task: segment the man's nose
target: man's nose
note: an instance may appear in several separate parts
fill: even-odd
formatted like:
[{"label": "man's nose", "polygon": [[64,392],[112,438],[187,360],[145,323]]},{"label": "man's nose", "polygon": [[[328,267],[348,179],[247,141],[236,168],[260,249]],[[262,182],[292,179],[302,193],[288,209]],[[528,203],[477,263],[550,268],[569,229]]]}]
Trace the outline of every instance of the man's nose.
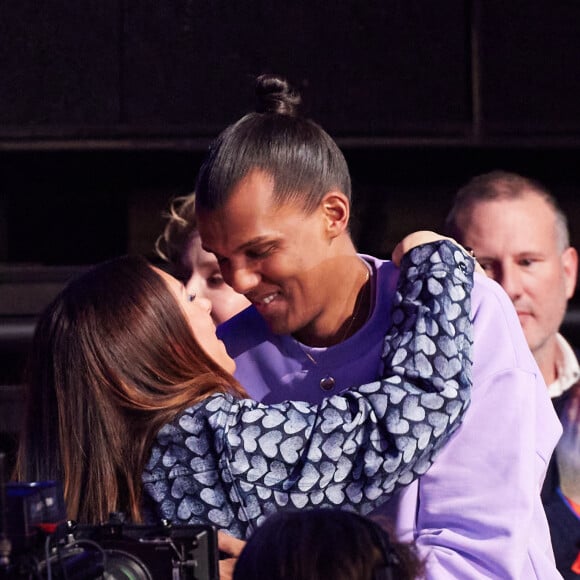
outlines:
[{"label": "man's nose", "polygon": [[232,267],[227,276],[224,276],[225,281],[236,291],[242,294],[246,294],[257,286],[260,280],[260,276],[258,272],[246,266],[240,266],[238,267]]},{"label": "man's nose", "polygon": [[504,289],[512,301],[513,301],[522,295],[522,280],[521,275],[518,269],[515,265],[507,264],[502,264],[497,275],[496,280]]}]

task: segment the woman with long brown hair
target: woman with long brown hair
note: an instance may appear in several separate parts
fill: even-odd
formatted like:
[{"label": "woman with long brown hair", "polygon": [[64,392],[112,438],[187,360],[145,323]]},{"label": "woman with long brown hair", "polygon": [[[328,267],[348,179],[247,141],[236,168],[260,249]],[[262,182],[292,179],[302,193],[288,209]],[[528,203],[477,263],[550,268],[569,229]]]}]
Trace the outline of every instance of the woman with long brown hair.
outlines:
[{"label": "woman with long brown hair", "polygon": [[317,405],[291,402],[268,406],[245,398],[245,391],[232,375],[235,365],[216,336],[208,301],[188,294],[180,282],[138,257],[121,257],[97,266],[70,283],[40,317],[34,338],[27,378],[27,407],[15,474],[20,481],[62,480],[68,517],[84,523],[101,523],[113,512],[125,512],[134,523],[164,518],[181,523],[210,523],[238,537],[247,537],[268,513],[296,505],[303,507],[334,505],[364,513],[428,469],[435,451],[443,445],[459,425],[469,401],[471,348],[470,297],[474,261],[456,246],[445,240],[416,247],[403,257],[397,303],[385,341],[385,375],[381,381],[348,390]]},{"label": "woman with long brown hair", "polygon": [[26,376],[27,397],[25,419],[17,461],[17,478],[28,481],[53,479],[62,481],[69,518],[83,522],[98,523],[106,520],[111,512],[124,511],[137,523],[141,520],[141,475],[157,432],[181,410],[216,392],[227,392],[243,397],[244,390],[223,368],[207,355],[195,339],[181,309],[175,303],[160,275],[140,257],[123,257],[94,268],[69,284],[40,317],[35,333]]}]

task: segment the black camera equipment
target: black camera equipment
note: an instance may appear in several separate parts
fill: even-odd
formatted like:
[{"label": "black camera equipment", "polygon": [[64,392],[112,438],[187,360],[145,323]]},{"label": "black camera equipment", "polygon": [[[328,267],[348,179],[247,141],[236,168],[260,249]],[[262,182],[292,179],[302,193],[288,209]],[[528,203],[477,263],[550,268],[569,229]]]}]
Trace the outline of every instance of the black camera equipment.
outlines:
[{"label": "black camera equipment", "polygon": [[67,521],[61,485],[57,481],[2,484],[0,519],[0,579],[13,580],[35,579],[60,580],[90,580],[100,578],[111,580],[219,580],[216,530],[211,525],[175,525],[165,522],[155,525],[141,525],[124,523],[122,514],[113,514],[109,522],[99,525],[82,525]]},{"label": "black camera equipment", "polygon": [[126,524],[113,517],[110,522],[99,526],[78,525],[71,530],[75,543],[84,547],[85,551],[90,550],[90,542],[100,547],[106,556],[105,571],[108,578],[151,580],[219,580],[216,530],[210,525],[173,525],[164,522],[158,525],[142,525]]}]

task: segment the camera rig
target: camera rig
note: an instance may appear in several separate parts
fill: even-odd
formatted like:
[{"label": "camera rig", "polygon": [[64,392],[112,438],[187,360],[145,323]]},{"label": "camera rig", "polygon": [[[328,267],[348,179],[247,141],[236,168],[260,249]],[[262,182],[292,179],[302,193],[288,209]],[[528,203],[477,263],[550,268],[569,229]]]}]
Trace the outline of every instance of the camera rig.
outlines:
[{"label": "camera rig", "polygon": [[90,580],[100,578],[111,580],[123,579],[144,580],[218,580],[218,554],[216,530],[211,525],[173,525],[164,521],[154,525],[127,524],[121,514],[113,514],[108,522],[98,525],[76,524],[67,520],[61,486],[58,482],[5,483],[2,504],[2,527],[0,531],[0,579],[12,580],[37,579]]}]

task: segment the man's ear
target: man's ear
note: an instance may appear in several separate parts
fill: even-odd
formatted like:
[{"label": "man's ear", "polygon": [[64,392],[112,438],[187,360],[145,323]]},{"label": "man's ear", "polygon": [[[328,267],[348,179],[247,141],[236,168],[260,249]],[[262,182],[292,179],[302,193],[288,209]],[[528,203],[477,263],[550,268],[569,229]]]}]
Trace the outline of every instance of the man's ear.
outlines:
[{"label": "man's ear", "polygon": [[578,263],[578,254],[575,248],[569,246],[563,253],[561,258],[564,271],[566,288],[566,294],[568,299],[572,297],[576,287]]},{"label": "man's ear", "polygon": [[337,237],[347,231],[350,217],[350,203],[346,195],[337,190],[331,191],[325,194],[321,201],[320,207],[323,213],[325,219],[326,229],[331,239]]}]

